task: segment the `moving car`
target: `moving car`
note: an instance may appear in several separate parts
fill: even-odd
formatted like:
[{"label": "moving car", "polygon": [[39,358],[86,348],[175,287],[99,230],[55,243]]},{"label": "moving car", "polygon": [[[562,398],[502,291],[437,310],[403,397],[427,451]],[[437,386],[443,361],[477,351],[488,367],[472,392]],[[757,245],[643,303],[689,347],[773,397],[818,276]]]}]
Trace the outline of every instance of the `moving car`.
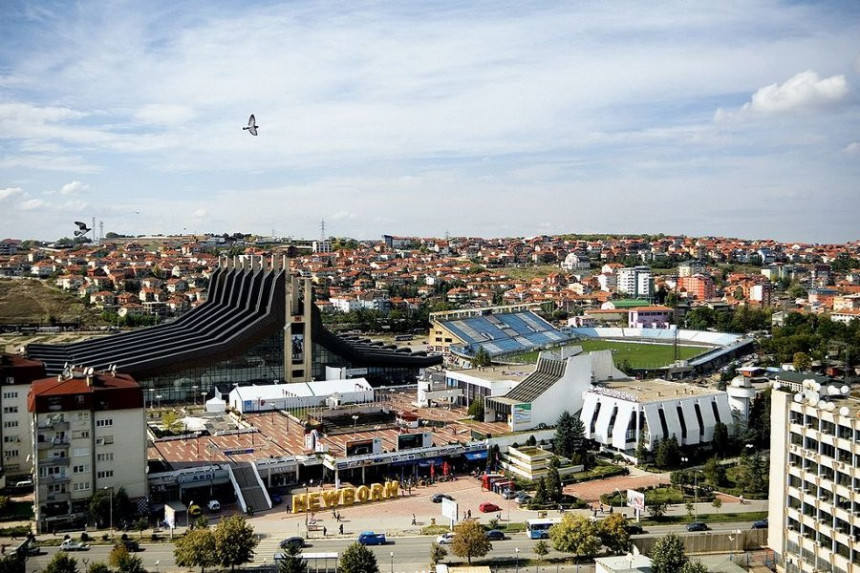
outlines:
[{"label": "moving car", "polygon": [[479,510],[484,513],[488,513],[500,511],[502,509],[497,505],[490,502],[484,502],[479,505]]},{"label": "moving car", "polygon": [[500,530],[495,529],[485,532],[486,538],[492,541],[503,540],[505,539],[505,534]]},{"label": "moving car", "polygon": [[767,529],[768,527],[768,519],[767,518],[753,522],[752,529]]},{"label": "moving car", "polygon": [[85,551],[90,549],[90,545],[70,539],[65,539],[60,546],[60,551]]},{"label": "moving car", "polygon": [[305,541],[303,537],[298,536],[294,536],[282,540],[279,545],[281,549],[287,549],[291,547],[295,547],[298,549],[302,549],[305,545]]},{"label": "moving car", "polygon": [[703,522],[692,522],[686,525],[686,529],[690,532],[695,532],[706,531],[710,528]]},{"label": "moving car", "polygon": [[129,539],[121,539],[116,545],[123,545],[127,551],[132,552],[137,552],[141,550],[139,543],[137,541]]},{"label": "moving car", "polygon": [[445,544],[451,544],[455,536],[455,532],[446,532],[436,538],[436,543],[444,545]]},{"label": "moving car", "polygon": [[452,500],[453,502],[454,498],[451,495],[443,493],[437,493],[432,496],[431,497],[431,501],[434,503],[440,503],[445,499]]},{"label": "moving car", "polygon": [[377,534],[371,531],[365,531],[360,534],[357,541],[362,545],[383,545],[387,543],[385,534]]},{"label": "moving car", "polygon": [[644,529],[640,525],[633,523],[624,523],[623,528],[627,533],[629,535],[638,535],[644,533]]}]

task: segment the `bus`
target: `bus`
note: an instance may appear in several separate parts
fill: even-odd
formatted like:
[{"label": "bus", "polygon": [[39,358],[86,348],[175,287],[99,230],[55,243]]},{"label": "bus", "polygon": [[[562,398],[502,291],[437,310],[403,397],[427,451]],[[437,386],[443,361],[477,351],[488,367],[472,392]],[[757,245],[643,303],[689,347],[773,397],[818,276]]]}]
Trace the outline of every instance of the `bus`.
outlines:
[{"label": "bus", "polygon": [[549,529],[553,526],[561,522],[561,518],[545,518],[543,519],[531,519],[527,520],[527,533],[530,539],[545,539],[549,537]]}]

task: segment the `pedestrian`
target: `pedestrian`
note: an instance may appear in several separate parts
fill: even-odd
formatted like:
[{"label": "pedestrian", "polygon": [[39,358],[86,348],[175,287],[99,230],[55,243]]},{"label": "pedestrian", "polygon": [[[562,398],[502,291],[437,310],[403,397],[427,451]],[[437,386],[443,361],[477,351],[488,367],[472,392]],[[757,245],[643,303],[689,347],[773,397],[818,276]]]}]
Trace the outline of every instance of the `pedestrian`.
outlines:
[{"label": "pedestrian", "polygon": [[467,515],[470,520],[472,516],[472,514],[470,508],[467,512]]},{"label": "pedestrian", "polygon": [[600,513],[603,514],[604,514],[604,507],[602,503],[600,503]]},{"label": "pedestrian", "polygon": [[417,525],[416,516],[413,512],[412,517],[411,525]]},{"label": "pedestrian", "polygon": [[339,534],[342,535],[343,535],[344,531],[344,527],[342,522],[339,526]]},{"label": "pedestrian", "polygon": [[327,529],[324,525],[322,529],[323,534],[324,538],[327,534]]}]

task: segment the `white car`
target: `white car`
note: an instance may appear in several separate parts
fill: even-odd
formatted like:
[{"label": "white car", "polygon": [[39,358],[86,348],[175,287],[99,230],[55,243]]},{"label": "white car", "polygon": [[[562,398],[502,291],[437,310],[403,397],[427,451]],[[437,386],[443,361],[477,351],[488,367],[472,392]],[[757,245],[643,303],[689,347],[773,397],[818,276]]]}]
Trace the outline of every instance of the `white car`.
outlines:
[{"label": "white car", "polygon": [[436,542],[439,544],[451,544],[455,536],[455,532],[447,532],[437,537]]},{"label": "white car", "polygon": [[211,512],[217,512],[221,510],[221,505],[219,501],[214,499],[208,502],[208,510]]}]

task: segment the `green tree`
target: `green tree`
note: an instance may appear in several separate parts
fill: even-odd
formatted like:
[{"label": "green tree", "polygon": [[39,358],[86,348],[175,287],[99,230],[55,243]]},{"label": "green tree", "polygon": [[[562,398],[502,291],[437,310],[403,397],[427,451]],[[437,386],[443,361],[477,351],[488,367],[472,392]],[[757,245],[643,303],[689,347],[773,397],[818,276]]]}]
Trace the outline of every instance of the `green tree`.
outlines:
[{"label": "green tree", "polygon": [[88,569],[88,573],[112,573],[112,569],[104,562],[96,562],[89,565]]},{"label": "green tree", "polygon": [[630,548],[630,537],[625,527],[627,523],[626,517],[619,513],[614,513],[609,515],[599,523],[598,530],[602,544],[612,553],[618,554],[627,552]]},{"label": "green tree", "polygon": [[357,542],[347,547],[341,555],[338,573],[379,573],[379,569],[375,555],[371,550]]},{"label": "green tree", "polygon": [[556,430],[553,442],[554,450],[557,455],[572,459],[574,449],[572,427],[572,417],[566,409],[559,417],[556,424]]},{"label": "green tree", "polygon": [[430,559],[431,569],[435,570],[437,564],[441,562],[446,557],[448,553],[446,549],[441,545],[432,541],[430,551]]},{"label": "green tree", "polygon": [[712,442],[712,448],[717,457],[723,457],[731,451],[731,439],[729,435],[728,427],[723,422],[717,422],[714,427]]},{"label": "green tree", "polygon": [[482,347],[480,347],[474,356],[471,361],[472,365],[476,367],[483,367],[491,365],[491,359],[490,355],[488,351]]},{"label": "green tree", "polygon": [[667,439],[660,441],[655,457],[655,463],[659,468],[672,469],[681,466],[681,456],[680,447],[676,437],[673,435]]},{"label": "green tree", "polygon": [[682,570],[688,559],[684,551],[684,545],[682,540],[677,535],[670,533],[657,540],[651,552],[650,556],[652,560],[652,569],[654,573],[677,573]]},{"label": "green tree", "polygon": [[308,573],[308,562],[302,558],[302,550],[295,544],[291,544],[283,552],[283,558],[278,561],[278,573]]},{"label": "green tree", "polygon": [[577,557],[589,556],[594,555],[600,550],[602,543],[596,523],[583,515],[566,513],[560,523],[550,528],[549,533],[552,544],[556,550],[574,554]]},{"label": "green tree", "polygon": [[662,518],[665,514],[668,509],[668,503],[664,501],[659,502],[655,502],[647,505],[647,509],[649,513],[654,519],[658,520]]},{"label": "green tree", "polygon": [[550,460],[545,482],[546,488],[546,495],[549,501],[556,503],[561,501],[563,493],[563,486],[558,469],[559,467],[559,459],[554,455]]},{"label": "green tree", "polygon": [[125,545],[118,542],[112,549],[108,557],[108,562],[111,566],[115,567],[119,567],[121,562],[130,555],[129,551]]},{"label": "green tree", "polygon": [[538,481],[533,499],[533,504],[538,507],[542,506],[546,504],[548,500],[548,496],[547,492],[546,481],[543,476]]},{"label": "green tree", "polygon": [[484,404],[482,398],[475,398],[470,404],[468,408],[468,415],[472,417],[475,421],[483,421],[484,417]]},{"label": "green tree", "polygon": [[641,432],[639,438],[635,452],[637,464],[642,465],[646,460],[648,456],[648,451],[644,432]]},{"label": "green tree", "polygon": [[475,520],[466,520],[455,526],[454,530],[455,535],[451,544],[451,549],[453,554],[459,557],[467,559],[467,563],[471,565],[471,561],[473,557],[482,557],[488,553],[492,548],[492,544],[487,537],[482,526]]},{"label": "green tree", "polygon": [[719,497],[715,497],[712,503],[712,505],[715,509],[719,510],[722,506],[722,502],[720,498]]},{"label": "green tree", "polygon": [[716,457],[710,457],[705,463],[702,468],[702,472],[708,483],[714,487],[718,487],[725,482],[726,473],[725,468],[721,465]]},{"label": "green tree", "polygon": [[237,514],[221,520],[214,531],[214,536],[218,562],[222,567],[229,567],[234,571],[237,565],[242,565],[249,562],[253,559],[259,539],[254,533],[253,527],[249,525],[242,515]]},{"label": "green tree", "polygon": [[45,567],[45,573],[78,573],[77,560],[64,552],[58,552]]},{"label": "green tree", "polygon": [[679,573],[708,573],[709,569],[703,564],[699,561],[689,561],[683,565]]},{"label": "green tree", "polygon": [[13,552],[6,555],[0,556],[0,573],[25,573],[26,569],[26,557]]},{"label": "green tree", "polygon": [[215,539],[213,532],[207,528],[188,530],[185,535],[174,540],[174,554],[176,565],[180,567],[201,567],[201,573],[209,566],[214,566],[218,564],[218,559],[216,554]]},{"label": "green tree", "polygon": [[178,433],[184,428],[179,414],[174,410],[167,410],[162,413],[161,418],[161,422],[165,429],[169,433]]},{"label": "green tree", "polygon": [[792,362],[794,367],[797,372],[808,372],[811,368],[812,364],[812,360],[808,353],[801,352],[794,353]]},{"label": "green tree", "polygon": [[537,542],[533,548],[533,552],[538,558],[539,562],[542,562],[545,557],[549,554],[550,550],[549,544],[543,538]]}]

